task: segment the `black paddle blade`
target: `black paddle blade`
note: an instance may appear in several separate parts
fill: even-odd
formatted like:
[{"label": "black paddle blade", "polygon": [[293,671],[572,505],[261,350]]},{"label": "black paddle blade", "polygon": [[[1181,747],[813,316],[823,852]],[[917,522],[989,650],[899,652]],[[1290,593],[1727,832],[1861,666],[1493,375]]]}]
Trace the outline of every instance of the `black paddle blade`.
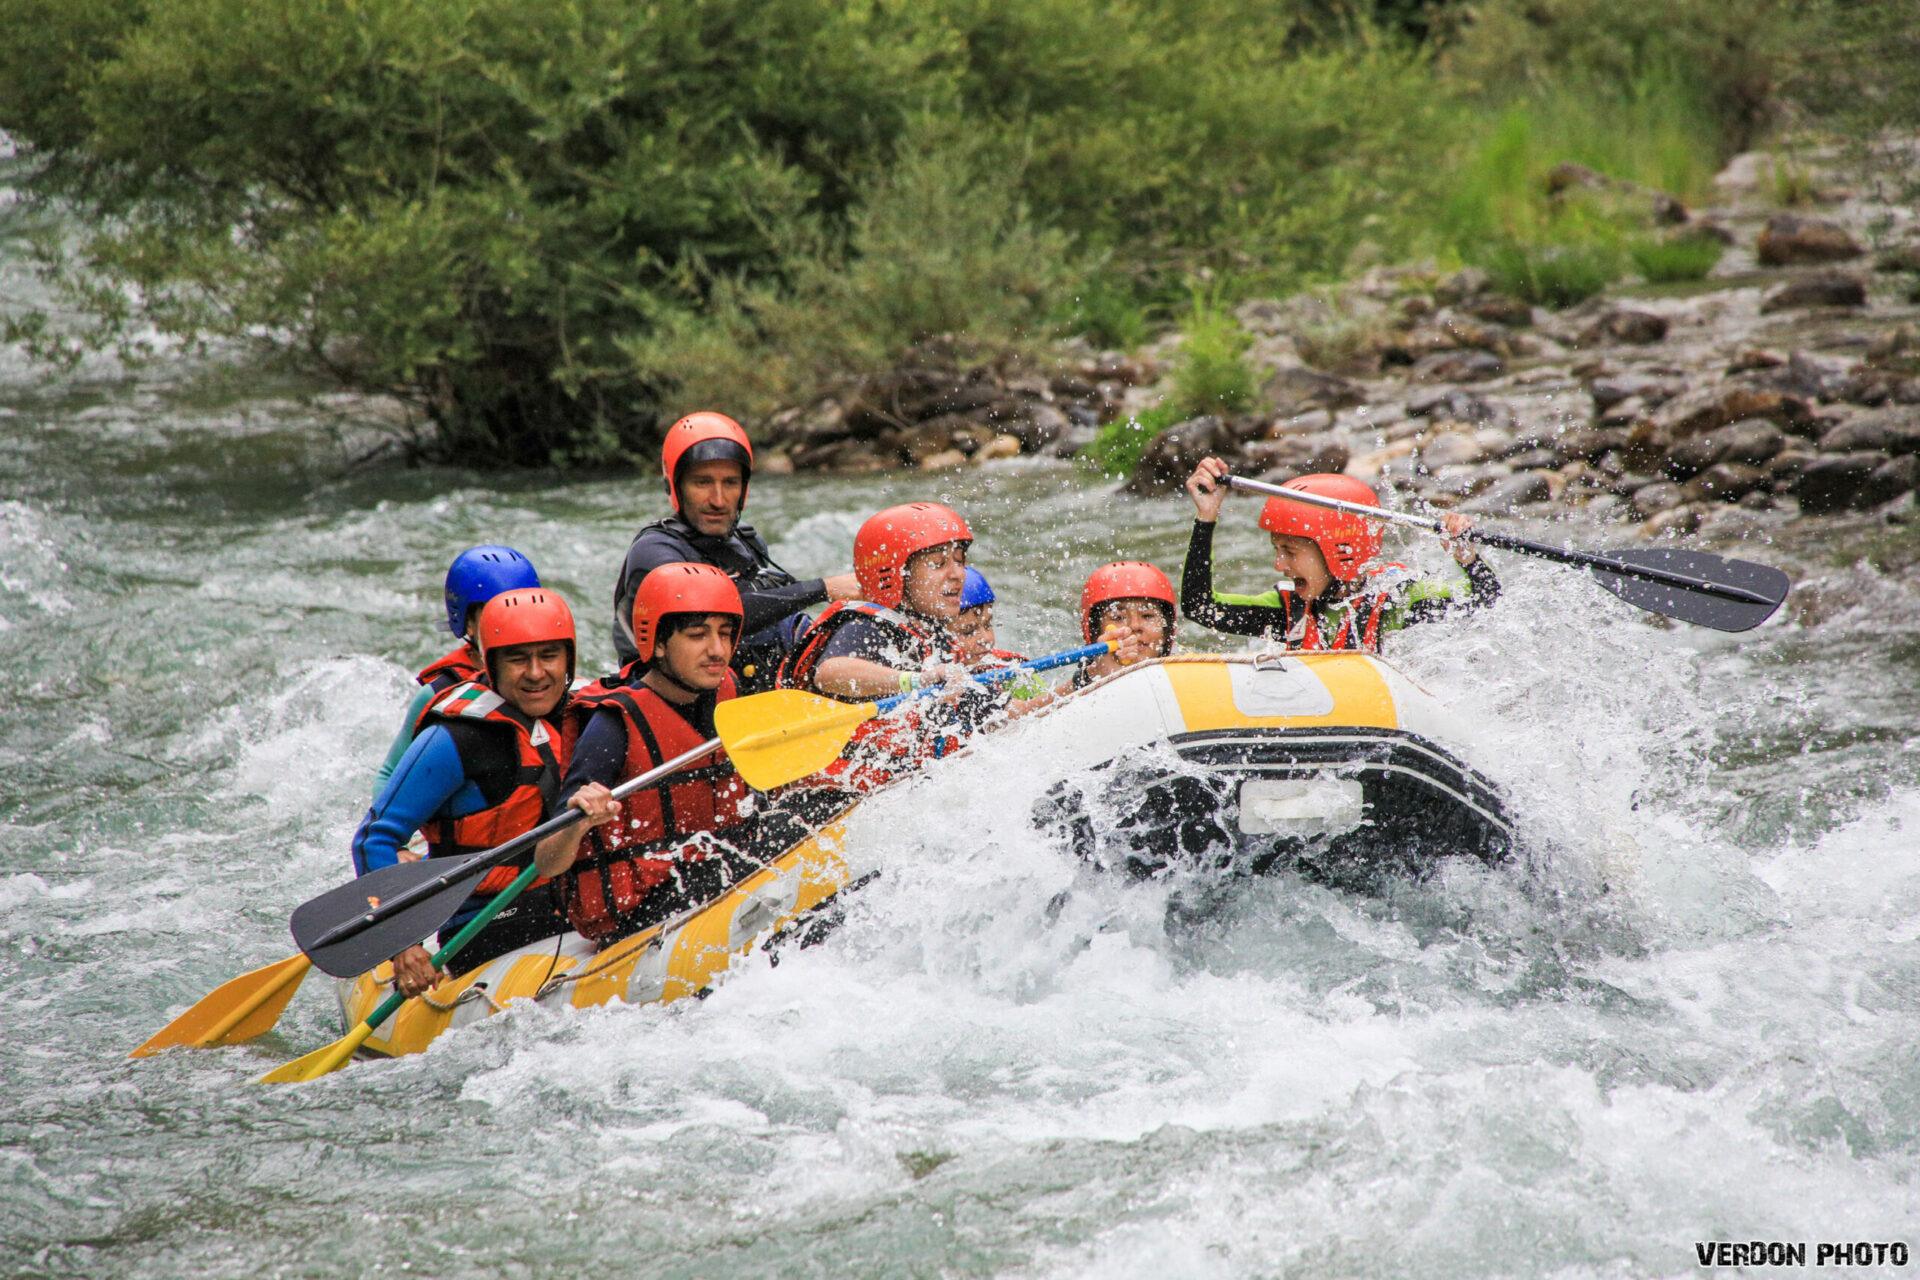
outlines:
[{"label": "black paddle blade", "polygon": [[1691,585],[1633,576],[1598,567],[1591,570],[1602,586],[1631,605],[1685,622],[1728,632],[1744,632],[1762,623],[1778,609],[1791,586],[1787,575],[1776,568],[1751,562],[1674,548],[1606,552],[1607,558],[1638,568],[1689,579]]},{"label": "black paddle blade", "polygon": [[486,855],[477,853],[464,860],[430,858],[394,864],[358,878],[303,903],[291,916],[291,930],[296,943],[320,970],[337,977],[355,977],[440,930],[470,895],[483,866],[392,916],[325,943],[319,941],[337,928],[366,916],[381,903],[460,868],[461,861],[478,861]]}]

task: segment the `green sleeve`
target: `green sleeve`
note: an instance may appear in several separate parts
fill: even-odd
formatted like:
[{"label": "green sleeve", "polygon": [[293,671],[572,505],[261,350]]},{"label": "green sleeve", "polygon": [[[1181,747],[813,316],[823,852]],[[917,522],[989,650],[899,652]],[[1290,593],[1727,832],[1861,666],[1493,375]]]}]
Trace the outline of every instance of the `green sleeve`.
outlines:
[{"label": "green sleeve", "polygon": [[383,790],[387,781],[411,744],[414,736],[414,727],[436,692],[430,686],[422,685],[409,702],[399,731],[386,756],[376,772],[374,792],[376,796]]}]

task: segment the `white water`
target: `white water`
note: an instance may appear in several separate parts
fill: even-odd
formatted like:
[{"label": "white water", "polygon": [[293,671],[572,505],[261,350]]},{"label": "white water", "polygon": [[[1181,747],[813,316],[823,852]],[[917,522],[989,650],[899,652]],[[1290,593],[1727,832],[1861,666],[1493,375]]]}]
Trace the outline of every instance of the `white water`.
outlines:
[{"label": "white water", "polygon": [[[1743,639],[1658,628],[1569,573],[1500,556],[1506,599],[1485,619],[1408,636],[1398,660],[1460,718],[1463,750],[1508,790],[1527,852],[1500,869],[1463,864],[1367,898],[1282,875],[1232,885],[1132,884],[1086,872],[1027,821],[1048,769],[1016,745],[969,754],[860,813],[856,836],[885,869],[824,946],[743,962],[713,998],[660,1009],[514,1010],[408,1061],[360,1065],[308,1088],[256,1089],[248,1079],[340,1031],[318,980],[256,1047],[128,1062],[123,1053],[225,978],[288,953],[286,911],[347,874],[346,845],[416,666],[441,652],[436,584],[452,551],[476,541],[513,541],[575,602],[597,661],[617,556],[659,499],[648,478],[491,480],[436,471],[341,477],[298,416],[129,382],[34,386],[10,369],[0,452],[0,683],[10,692],[0,748],[0,1269],[9,1274],[810,1274],[1626,1276],[1696,1274],[1695,1240],[1912,1240],[1920,1214],[1920,685],[1913,584],[1859,565],[1831,568],[1828,550],[1884,536],[1870,525],[1793,528],[1740,553],[1782,562],[1824,597],[1812,626],[1784,618]],[[1181,504],[1124,502],[1065,469],[1027,466],[942,479],[760,480],[751,514],[796,572],[839,569],[864,511],[931,491],[973,516],[1009,645],[1043,653],[1075,641],[1071,607],[1086,569],[1121,555],[1177,566],[1186,535]],[[1242,503],[1221,536],[1222,585],[1259,585],[1267,573]]]}]

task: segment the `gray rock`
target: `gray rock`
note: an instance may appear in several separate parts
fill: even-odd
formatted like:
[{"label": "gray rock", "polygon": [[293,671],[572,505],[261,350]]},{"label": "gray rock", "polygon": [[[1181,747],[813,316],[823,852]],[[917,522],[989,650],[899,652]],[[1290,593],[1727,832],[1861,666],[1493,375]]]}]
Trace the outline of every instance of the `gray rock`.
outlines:
[{"label": "gray rock", "polygon": [[1495,421],[1500,415],[1495,406],[1485,398],[1457,388],[1434,388],[1413,391],[1406,403],[1406,415],[1413,418],[1445,419],[1474,423]]},{"label": "gray rock", "polygon": [[1629,429],[1618,427],[1582,428],[1567,432],[1555,442],[1565,458],[1591,460],[1611,451],[1625,449],[1631,441],[1632,434]]},{"label": "gray rock", "polygon": [[1687,499],[1684,490],[1679,484],[1668,481],[1657,481],[1635,489],[1631,494],[1630,505],[1635,514],[1644,521],[1661,512],[1680,506]]},{"label": "gray rock", "polygon": [[1419,451],[1420,459],[1424,465],[1436,471],[1443,467],[1461,465],[1475,465],[1485,460],[1490,451],[1479,441],[1466,433],[1450,432],[1427,442]]},{"label": "gray rock", "polygon": [[1730,382],[1696,389],[1677,396],[1652,414],[1649,421],[1670,431],[1676,440],[1707,432],[1745,419],[1764,418],[1789,430],[1806,426],[1815,420],[1810,406],[1805,398],[1772,388],[1757,386],[1744,382]]},{"label": "gray rock", "polygon": [[996,423],[1000,431],[1017,439],[1024,453],[1039,453],[1055,443],[1070,427],[1070,421],[1066,413],[1052,404],[1037,399],[1022,401],[1020,412]]},{"label": "gray rock", "polygon": [[1414,381],[1429,383],[1455,383],[1481,381],[1497,377],[1505,371],[1505,364],[1499,357],[1489,352],[1477,350],[1441,351],[1423,358],[1414,365],[1411,376]]},{"label": "gray rock", "polygon": [[1280,416],[1292,416],[1315,408],[1336,409],[1364,404],[1365,396],[1359,385],[1347,379],[1304,366],[1292,366],[1278,369],[1263,387],[1262,394]]},{"label": "gray rock", "polygon": [[1522,300],[1503,294],[1490,294],[1467,301],[1461,309],[1479,319],[1511,327],[1525,327],[1533,324],[1533,308]]},{"label": "gray rock", "polygon": [[1868,477],[1859,496],[1864,506],[1878,506],[1920,487],[1920,456],[1910,455],[1892,459],[1876,468]]},{"label": "gray rock", "polygon": [[1735,501],[1749,493],[1763,488],[1768,482],[1767,472],[1758,467],[1746,464],[1722,462],[1709,467],[1684,487],[1689,501]]},{"label": "gray rock", "polygon": [[1807,307],[1860,307],[1866,304],[1865,283],[1860,277],[1842,272],[1824,272],[1784,283],[1765,295],[1759,309],[1762,314]]},{"label": "gray rock", "polygon": [[1562,464],[1564,460],[1559,451],[1549,448],[1537,448],[1523,451],[1505,458],[1506,465],[1515,471],[1556,469]]},{"label": "gray rock", "polygon": [[1052,456],[1071,459],[1093,442],[1098,433],[1097,427],[1075,420],[1046,451]]},{"label": "gray rock", "polygon": [[1212,415],[1204,415],[1169,427],[1148,444],[1125,486],[1126,492],[1139,496],[1157,496],[1177,492],[1199,461],[1208,456],[1226,452],[1232,442],[1221,419]]},{"label": "gray rock", "polygon": [[1327,409],[1319,409],[1278,419],[1265,426],[1261,434],[1267,439],[1277,439],[1285,436],[1317,433],[1329,430],[1334,422],[1332,414]]},{"label": "gray rock", "polygon": [[1660,341],[1666,337],[1669,325],[1665,317],[1647,311],[1623,307],[1614,309],[1603,315],[1584,331],[1581,342],[1590,345],[1614,342],[1636,345],[1646,345]]},{"label": "gray rock", "polygon": [[1636,373],[1595,378],[1588,388],[1598,410],[1603,410],[1630,398],[1638,398],[1650,404],[1656,405],[1671,399],[1675,391],[1674,384]]},{"label": "gray rock", "polygon": [[1676,537],[1690,535],[1698,530],[1703,519],[1701,510],[1695,506],[1681,505],[1661,511],[1647,518],[1642,528],[1642,535],[1647,538]]},{"label": "gray rock", "polygon": [[1721,463],[1753,465],[1763,464],[1780,452],[1786,445],[1788,437],[1773,423],[1751,418],[1678,443],[1667,456],[1665,467],[1666,473],[1676,479],[1684,479]]},{"label": "gray rock", "polygon": [[1833,357],[1818,356],[1802,351],[1795,351],[1785,364],[1772,371],[1765,380],[1766,384],[1787,392],[1814,399],[1831,400],[1840,399],[1851,382],[1851,367],[1849,362]]},{"label": "gray rock", "polygon": [[1822,454],[1809,459],[1798,475],[1792,489],[1804,514],[1820,514],[1849,509],[1864,509],[1877,504],[1867,487],[1869,477],[1889,458],[1878,452],[1860,451],[1856,452]]},{"label": "gray rock", "polygon": [[1335,473],[1343,471],[1351,459],[1350,448],[1337,440],[1297,437],[1252,442],[1243,448],[1240,455],[1243,469],[1251,472],[1280,474],[1283,479],[1297,475],[1315,473]]},{"label": "gray rock", "polygon": [[1485,270],[1469,267],[1459,271],[1444,281],[1436,288],[1435,295],[1440,302],[1450,305],[1456,305],[1486,292],[1491,284],[1491,277]]},{"label": "gray rock", "polygon": [[1905,407],[1862,414],[1843,422],[1824,433],[1819,440],[1821,452],[1836,453],[1863,450],[1875,450],[1897,455],[1920,454],[1920,415]]},{"label": "gray rock", "polygon": [[1737,505],[1743,509],[1751,511],[1765,511],[1774,509],[1778,504],[1772,495],[1764,489],[1754,489],[1741,497]]},{"label": "gray rock", "polygon": [[1459,508],[1464,512],[1479,514],[1504,514],[1519,506],[1546,501],[1552,497],[1552,487],[1545,472],[1535,470],[1511,474],[1494,482]]},{"label": "gray rock", "polygon": [[1596,418],[1596,423],[1601,426],[1630,426],[1644,416],[1649,410],[1647,403],[1638,397],[1629,397],[1611,405],[1599,413]]},{"label": "gray rock", "polygon": [[1780,266],[1841,261],[1859,257],[1864,250],[1846,229],[1831,221],[1781,214],[1769,219],[1758,238],[1755,255],[1762,266]]}]

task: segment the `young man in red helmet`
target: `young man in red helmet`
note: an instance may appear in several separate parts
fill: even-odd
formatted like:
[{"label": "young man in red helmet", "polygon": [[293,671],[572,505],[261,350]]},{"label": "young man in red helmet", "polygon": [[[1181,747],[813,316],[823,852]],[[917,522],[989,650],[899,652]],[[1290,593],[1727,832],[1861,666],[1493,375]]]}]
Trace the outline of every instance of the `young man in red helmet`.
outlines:
[{"label": "young man in red helmet", "polygon": [[[562,805],[587,788],[610,788],[715,738],[714,711],[719,702],[735,697],[736,681],[731,665],[745,613],[740,593],[725,572],[703,563],[674,563],[652,570],[636,590],[630,624],[639,655],[633,663],[575,695],[572,712],[580,729],[560,795]],[[713,898],[757,866],[745,852],[754,829],[747,787],[719,747],[659,783],[620,801],[618,820],[587,832],[576,826],[541,843],[537,860],[543,876],[566,875],[564,896],[569,920],[580,933],[604,944],[654,924],[681,910]]]},{"label": "young man in red helmet", "polygon": [[[1469,543],[1450,540],[1448,548],[1465,573],[1465,585],[1419,579],[1400,565],[1374,563],[1383,543],[1379,523],[1351,514],[1275,497],[1264,505],[1258,523],[1272,536],[1276,569],[1285,579],[1272,590],[1257,596],[1234,596],[1212,590],[1212,535],[1226,493],[1229,468],[1218,458],[1206,458],[1196,468],[1185,486],[1197,510],[1182,581],[1182,612],[1197,623],[1229,634],[1278,637],[1289,647],[1310,650],[1356,650],[1377,653],[1386,634],[1460,610],[1485,606],[1499,595],[1499,581]],[[1308,475],[1289,480],[1283,487],[1376,507],[1378,496],[1361,481],[1345,475]],[[1450,512],[1441,519],[1450,534],[1460,534],[1472,525],[1467,517]]]},{"label": "young man in red helmet", "polygon": [[[562,714],[574,668],[575,630],[571,611],[556,593],[542,589],[518,589],[495,596],[482,607],[474,630],[484,676],[450,689],[427,709],[413,741],[356,832],[351,852],[358,875],[393,864],[416,829],[427,834],[429,857],[456,856],[490,848],[522,834],[552,815],[568,753]],[[462,970],[567,929],[567,922],[551,886],[536,882],[470,941],[459,957]],[[488,872],[441,932],[448,938],[515,878],[533,853]],[[405,996],[417,995],[438,980],[425,946],[414,946],[394,958],[396,985]],[[583,789],[570,802],[597,824],[612,819],[615,807],[605,788]]]},{"label": "young man in red helmet", "polygon": [[669,427],[662,444],[662,471],[673,514],[639,529],[624,560],[615,588],[613,638],[618,661],[624,666],[639,656],[631,625],[633,603],[640,583],[655,569],[671,563],[703,562],[719,568],[734,581],[742,596],[745,628],[734,664],[744,692],[769,688],[782,658],[804,629],[806,607],[856,597],[859,588],[853,573],[800,581],[772,561],[767,544],[751,527],[740,523],[752,473],[752,448],[743,427],[723,413],[701,411],[682,418]]},{"label": "young man in red helmet", "polygon": [[1091,573],[1083,587],[1080,608],[1081,635],[1086,644],[1098,639],[1119,641],[1119,649],[1084,665],[1075,675],[1071,686],[1077,689],[1144,659],[1167,656],[1173,651],[1177,601],[1171,583],[1160,569],[1140,560],[1105,564]]},{"label": "young man in red helmet", "polygon": [[908,712],[867,722],[855,733],[856,785],[866,790],[945,750],[1004,707],[1017,714],[1026,709],[1025,701],[1008,701],[1008,691],[971,683],[948,628],[961,610],[972,531],[964,519],[942,504],[921,502],[891,507],[866,520],[855,537],[854,562],[863,600],[831,604],[780,670],[779,686],[813,691],[845,701],[864,701],[909,691],[936,682],[951,686],[948,695],[915,703]]}]

